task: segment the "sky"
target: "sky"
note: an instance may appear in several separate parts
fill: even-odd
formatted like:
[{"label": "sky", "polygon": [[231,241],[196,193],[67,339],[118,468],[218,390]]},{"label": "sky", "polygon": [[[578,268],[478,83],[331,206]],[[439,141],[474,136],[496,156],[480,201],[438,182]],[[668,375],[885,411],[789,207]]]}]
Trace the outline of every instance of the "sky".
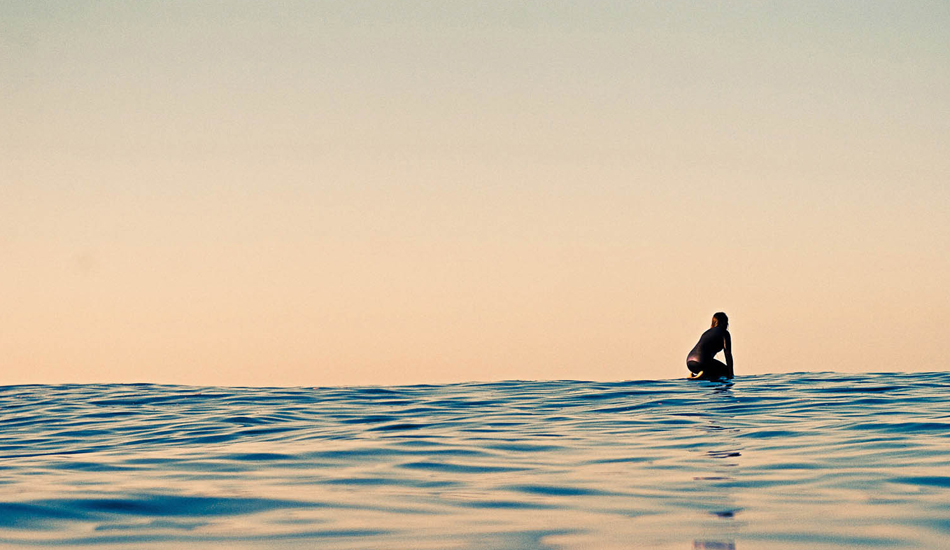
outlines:
[{"label": "sky", "polygon": [[143,2],[0,2],[0,384],[114,382],[274,386],[383,385],[513,379],[629,380],[685,377],[685,357],[717,310],[729,313],[737,375],[808,371],[875,372],[946,370],[950,348],[950,41],[950,4],[941,1],[651,2],[470,1]]}]

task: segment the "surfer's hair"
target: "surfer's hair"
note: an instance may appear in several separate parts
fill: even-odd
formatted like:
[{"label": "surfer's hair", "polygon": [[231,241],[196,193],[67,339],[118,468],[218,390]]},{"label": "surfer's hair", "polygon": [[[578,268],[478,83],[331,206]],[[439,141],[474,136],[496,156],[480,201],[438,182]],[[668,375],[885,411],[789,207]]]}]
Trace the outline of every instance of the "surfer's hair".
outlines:
[{"label": "surfer's hair", "polygon": [[724,329],[728,327],[728,319],[727,315],[723,312],[718,312],[713,315],[711,327],[720,327],[724,328]]}]

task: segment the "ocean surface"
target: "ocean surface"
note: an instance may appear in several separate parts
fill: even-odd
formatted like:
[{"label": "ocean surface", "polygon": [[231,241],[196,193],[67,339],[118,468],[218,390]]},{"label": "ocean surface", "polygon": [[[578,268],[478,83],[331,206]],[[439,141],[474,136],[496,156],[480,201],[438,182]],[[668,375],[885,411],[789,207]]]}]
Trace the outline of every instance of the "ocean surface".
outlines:
[{"label": "ocean surface", "polygon": [[799,373],[740,377],[729,383],[676,380],[610,382],[524,381],[390,387],[252,388],[149,385],[41,385],[0,387],[0,547],[91,546],[125,548],[519,549],[703,548],[707,549],[950,548],[950,373],[872,374]]}]

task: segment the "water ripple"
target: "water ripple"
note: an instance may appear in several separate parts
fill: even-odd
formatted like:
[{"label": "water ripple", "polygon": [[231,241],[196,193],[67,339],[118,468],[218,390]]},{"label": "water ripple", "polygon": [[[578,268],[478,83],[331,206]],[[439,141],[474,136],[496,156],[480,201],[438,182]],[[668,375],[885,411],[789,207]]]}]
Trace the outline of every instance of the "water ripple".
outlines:
[{"label": "water ripple", "polygon": [[626,548],[632,540],[645,547],[759,548],[939,547],[950,532],[950,391],[949,373],[847,375],[830,373],[797,373],[742,377],[727,383],[677,380],[613,382],[539,381],[347,388],[239,388],[154,385],[33,385],[0,387],[0,546],[92,545],[205,547],[223,544],[245,548]]}]

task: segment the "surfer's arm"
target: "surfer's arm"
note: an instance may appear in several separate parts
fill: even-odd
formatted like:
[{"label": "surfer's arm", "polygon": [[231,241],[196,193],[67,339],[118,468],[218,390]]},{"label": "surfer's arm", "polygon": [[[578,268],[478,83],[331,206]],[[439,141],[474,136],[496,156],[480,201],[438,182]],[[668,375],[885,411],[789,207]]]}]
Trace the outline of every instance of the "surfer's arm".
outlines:
[{"label": "surfer's arm", "polygon": [[726,361],[726,364],[729,370],[730,374],[734,371],[733,366],[733,358],[731,346],[731,335],[727,332],[725,332],[724,339],[724,345],[723,349]]}]

